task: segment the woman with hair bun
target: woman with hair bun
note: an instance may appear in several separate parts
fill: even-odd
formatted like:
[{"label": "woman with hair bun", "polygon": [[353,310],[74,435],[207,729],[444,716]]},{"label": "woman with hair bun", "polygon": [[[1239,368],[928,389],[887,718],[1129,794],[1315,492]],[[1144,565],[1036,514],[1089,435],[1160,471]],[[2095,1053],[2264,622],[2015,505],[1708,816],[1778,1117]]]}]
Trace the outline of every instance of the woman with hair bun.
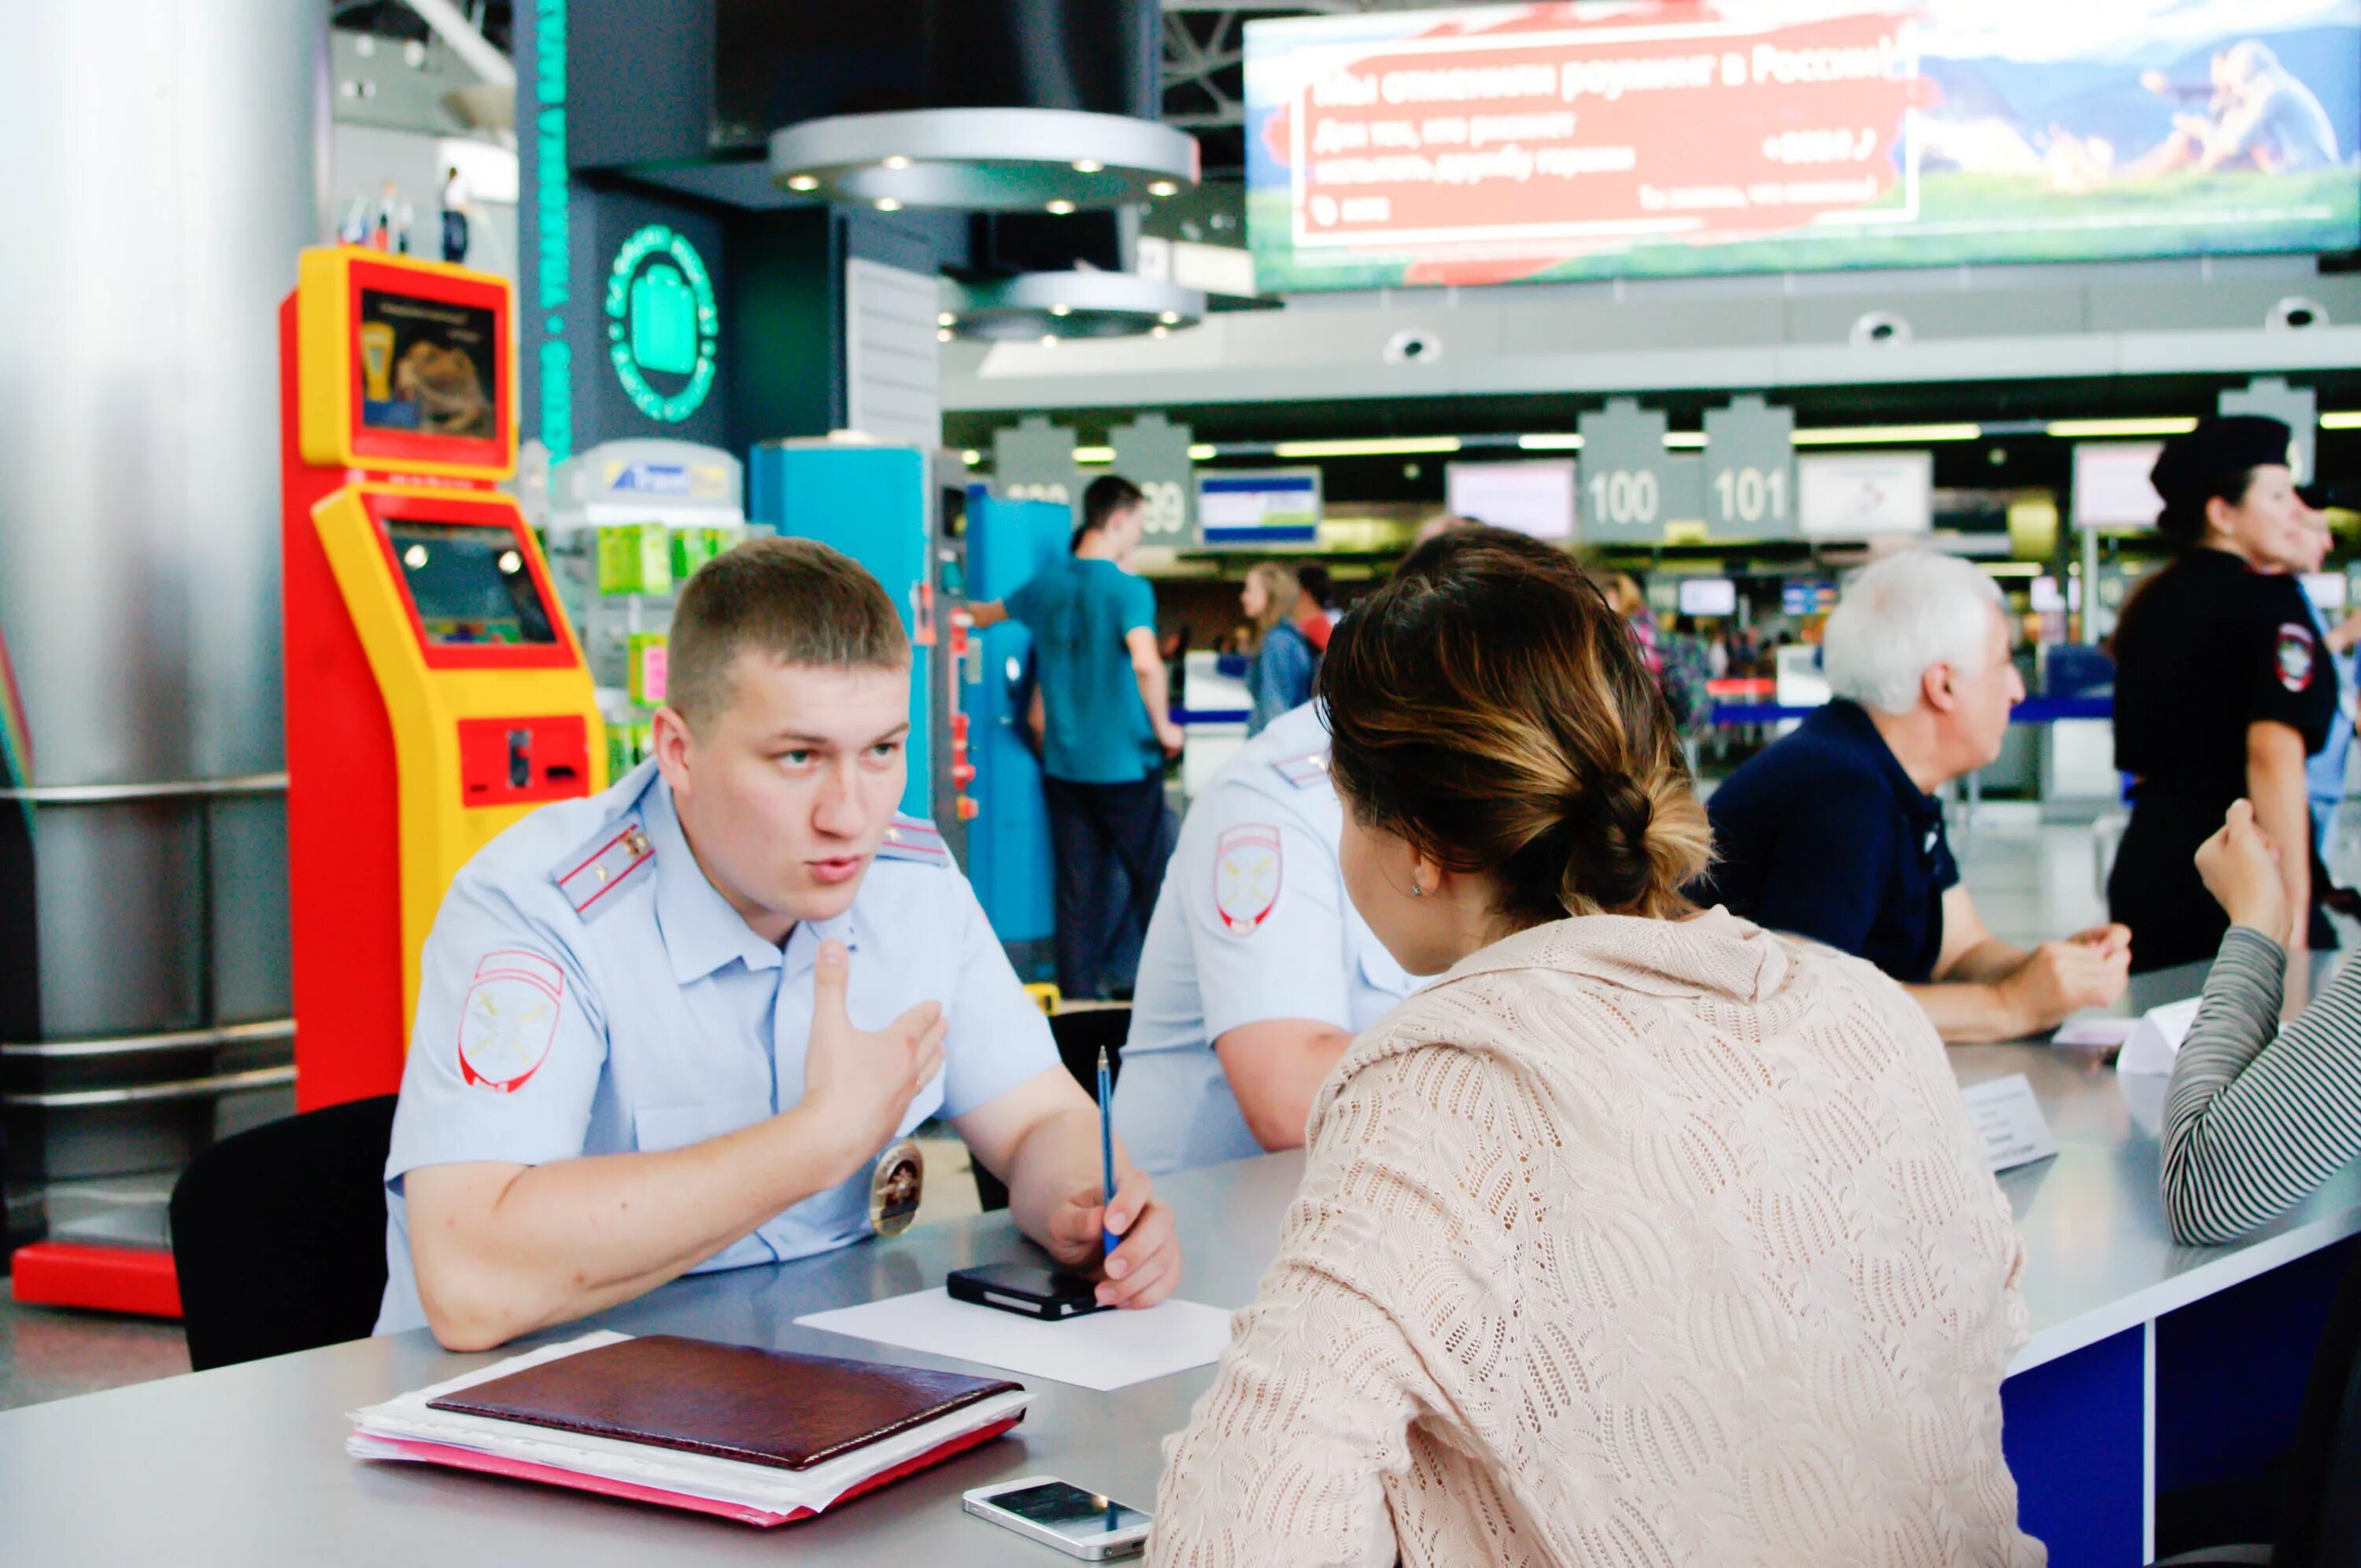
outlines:
[{"label": "woman with hair bun", "polygon": [[2016,1529],[2016,1491],[2001,1450],[2000,1379],[2024,1329],[2016,1237],[1932,1026],[1901,990],[1869,964],[1690,905],[1680,894],[1708,861],[1708,833],[1663,703],[1621,620],[1568,557],[1520,535],[1475,527],[1425,543],[1338,628],[1321,673],[1345,822],[1340,861],[1353,905],[1405,970],[1442,975],[1356,1041],[1323,1085],[1309,1119],[1306,1170],[1272,1266],[1187,1430],[1168,1441],[1150,1555],[1157,1564],[2037,1564],[2043,1551]]},{"label": "woman with hair bun", "polygon": [[2334,941],[2312,883],[2307,758],[2323,748],[2339,703],[2336,672],[2295,573],[2311,564],[2311,511],[2288,461],[2292,433],[2283,422],[2256,415],[2213,419],[2165,444],[2151,478],[2165,504],[2157,529],[2180,554],[2140,587],[2125,609],[2115,639],[2115,767],[2132,777],[2132,814],[2107,884],[2113,918],[2131,928],[2134,972],[2213,959],[2230,924],[2204,887],[2193,858],[2238,798],[2250,799],[2259,830],[2288,851],[2281,858],[2294,951]]}]

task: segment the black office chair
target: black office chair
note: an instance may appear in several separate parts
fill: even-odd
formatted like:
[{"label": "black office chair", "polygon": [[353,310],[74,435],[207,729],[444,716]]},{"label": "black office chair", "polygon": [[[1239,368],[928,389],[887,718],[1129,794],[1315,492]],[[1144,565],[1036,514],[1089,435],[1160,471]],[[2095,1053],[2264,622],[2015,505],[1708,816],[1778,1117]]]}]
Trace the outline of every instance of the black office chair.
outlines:
[{"label": "black office chair", "polygon": [[[1127,1035],[1131,1015],[1129,1005],[1080,1008],[1053,1014],[1049,1020],[1060,1058],[1068,1069],[1094,1099],[1096,1092],[1096,1058],[1102,1046],[1109,1052],[1111,1085],[1121,1070],[1121,1047]],[[1005,1184],[972,1159],[971,1168],[983,1212],[1006,1210],[1010,1197]]]},{"label": "black office chair", "polygon": [[388,1278],[383,1177],[397,1097],[388,1094],[299,1114],[231,1136],[197,1156],[177,1181],[169,1205],[172,1245],[192,1370],[203,1370],[368,1336],[373,1329]]},{"label": "black office chair", "polygon": [[2356,1247],[2351,1266],[2332,1306],[2315,1357],[2288,1458],[2276,1537],[2263,1556],[2257,1547],[2212,1548],[2189,1552],[2160,1560],[2178,1568],[2224,1568],[2233,1563],[2269,1563],[2272,1568],[2361,1568],[2361,1247]]}]

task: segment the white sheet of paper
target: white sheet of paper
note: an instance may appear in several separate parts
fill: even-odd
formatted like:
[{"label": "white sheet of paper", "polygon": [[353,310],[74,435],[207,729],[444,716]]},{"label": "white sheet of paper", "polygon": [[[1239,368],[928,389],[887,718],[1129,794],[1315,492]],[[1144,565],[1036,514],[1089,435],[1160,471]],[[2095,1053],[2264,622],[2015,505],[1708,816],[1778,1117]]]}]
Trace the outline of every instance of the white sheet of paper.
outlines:
[{"label": "white sheet of paper", "polygon": [[1138,1311],[1104,1311],[1054,1323],[950,1299],[944,1288],[938,1288],[800,1317],[796,1324],[983,1365],[1022,1376],[1041,1377],[1106,1392],[1209,1364],[1217,1359],[1229,1342],[1229,1311],[1178,1299]]},{"label": "white sheet of paper", "polygon": [[2201,1006],[2201,996],[2151,1009],[2138,1020],[2117,1059],[2117,1070],[2122,1073],[2169,1074],[2179,1050]]},{"label": "white sheet of paper", "polygon": [[2018,1074],[1974,1086],[1963,1091],[1992,1171],[1995,1174],[2055,1155],[2059,1148],[2026,1075]]}]

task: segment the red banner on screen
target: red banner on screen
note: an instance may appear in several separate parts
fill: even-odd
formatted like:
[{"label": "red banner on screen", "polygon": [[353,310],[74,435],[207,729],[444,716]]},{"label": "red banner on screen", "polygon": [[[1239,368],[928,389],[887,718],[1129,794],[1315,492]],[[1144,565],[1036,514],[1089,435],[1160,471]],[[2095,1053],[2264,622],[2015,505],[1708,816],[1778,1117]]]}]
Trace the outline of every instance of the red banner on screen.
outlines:
[{"label": "red banner on screen", "polygon": [[1758,29],[1715,20],[1631,26],[1605,23],[1539,32],[1443,36],[1343,49],[1315,71],[1269,128],[1272,149],[1290,169],[1295,244],[1300,251],[1408,248],[1462,258],[1564,256],[1643,240],[1717,240],[1791,233],[1825,219],[1906,222],[1916,216],[1916,165],[1907,126],[1923,91],[1905,12],[1867,11],[1810,23]]}]

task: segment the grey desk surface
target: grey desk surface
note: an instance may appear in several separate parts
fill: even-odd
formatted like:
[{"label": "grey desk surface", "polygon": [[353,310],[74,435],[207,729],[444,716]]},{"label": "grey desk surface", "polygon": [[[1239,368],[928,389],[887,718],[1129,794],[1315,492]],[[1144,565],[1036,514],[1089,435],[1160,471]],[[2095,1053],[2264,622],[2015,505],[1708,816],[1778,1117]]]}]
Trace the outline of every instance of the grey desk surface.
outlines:
[{"label": "grey desk surface", "polygon": [[[1055,1564],[1071,1560],[961,1514],[958,1494],[983,1483],[1046,1471],[1147,1507],[1152,1503],[1162,1435],[1179,1429],[1211,1368],[1104,1395],[1035,1378],[1031,1413],[1013,1435],[831,1515],[770,1531],[423,1467],[358,1464],[344,1455],[345,1412],[495,1359],[446,1354],[415,1333],[381,1338],[0,1414],[0,1563],[203,1564],[564,1563],[574,1568],[699,1558],[809,1563]],[[2361,1182],[2348,1170],[2294,1215],[2234,1248],[2176,1248],[2165,1233],[2158,1195],[2155,1121],[2164,1080],[2124,1080],[2086,1054],[2003,1045],[1954,1051],[1963,1082],[2026,1072],[2048,1113],[2061,1154],[2004,1178],[2029,1251],[2026,1288],[2035,1333],[2015,1365],[2037,1365],[2361,1230]],[[1025,1245],[1002,1214],[939,1224],[799,1265],[692,1277],[594,1321],[627,1332],[673,1332],[749,1343],[861,1355],[862,1343],[793,1327],[796,1315],[933,1286],[952,1267],[1022,1255]],[[1189,1298],[1233,1308],[1250,1299],[1296,1183],[1301,1156],[1283,1155],[1172,1177],[1161,1185],[1180,1220]],[[2202,969],[2147,978],[2127,1003],[2144,1006],[2193,991]]]}]

